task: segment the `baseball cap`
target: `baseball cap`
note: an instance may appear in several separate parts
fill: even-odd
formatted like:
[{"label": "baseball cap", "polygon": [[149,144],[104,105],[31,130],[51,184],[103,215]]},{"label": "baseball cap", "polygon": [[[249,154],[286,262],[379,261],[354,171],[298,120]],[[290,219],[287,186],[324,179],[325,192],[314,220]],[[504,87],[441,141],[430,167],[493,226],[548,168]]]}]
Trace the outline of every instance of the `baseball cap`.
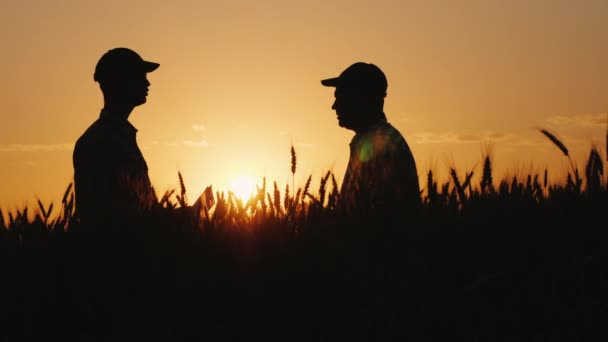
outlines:
[{"label": "baseball cap", "polygon": [[136,52],[130,49],[121,47],[108,50],[99,60],[96,66],[94,76],[94,80],[98,82],[107,78],[112,75],[121,75],[142,72],[146,73],[154,71],[159,67],[158,63],[151,62],[143,60]]},{"label": "baseball cap", "polygon": [[361,62],[356,62],[344,70],[338,77],[321,80],[322,85],[330,87],[346,87],[361,90],[368,93],[386,96],[386,92],[388,84],[386,77],[380,68],[373,64]]}]

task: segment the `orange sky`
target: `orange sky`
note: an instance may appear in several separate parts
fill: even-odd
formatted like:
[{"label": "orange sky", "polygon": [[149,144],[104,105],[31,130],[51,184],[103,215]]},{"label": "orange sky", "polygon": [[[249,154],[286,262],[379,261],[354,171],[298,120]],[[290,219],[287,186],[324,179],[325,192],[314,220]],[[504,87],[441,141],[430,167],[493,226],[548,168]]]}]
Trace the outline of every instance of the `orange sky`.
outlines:
[{"label": "orange sky", "polygon": [[264,175],[283,184],[289,179],[289,144],[293,142],[299,157],[296,183],[301,183],[311,172],[316,182],[327,169],[332,169],[340,182],[348,159],[348,144],[354,133],[338,127],[332,107],[333,91],[320,85],[320,79],[335,76],[356,60],[375,63],[385,71],[389,84],[385,110],[390,122],[402,132],[412,149],[421,175],[432,165],[443,175],[452,162],[460,169],[478,168],[484,141],[494,141],[494,157],[499,174],[545,169],[556,175],[568,169],[567,160],[534,128],[545,127],[560,136],[581,166],[593,142],[604,150],[608,101],[608,2],[604,0],[570,1],[547,0],[463,1],[176,1],[55,1],[7,0],[0,5],[0,104],[0,208],[13,209],[38,196],[46,202],[59,200],[72,176],[71,152],[76,139],[97,118],[102,105],[102,96],[92,74],[98,58],[111,47],[125,46],[134,49],[146,59],[162,64],[149,78],[151,85],[147,104],[135,109],[130,121],[139,129],[138,140],[148,163],[153,184],[159,193],[177,186],[177,171],[181,170],[192,198],[206,186],[225,187],[242,175],[258,180]]}]

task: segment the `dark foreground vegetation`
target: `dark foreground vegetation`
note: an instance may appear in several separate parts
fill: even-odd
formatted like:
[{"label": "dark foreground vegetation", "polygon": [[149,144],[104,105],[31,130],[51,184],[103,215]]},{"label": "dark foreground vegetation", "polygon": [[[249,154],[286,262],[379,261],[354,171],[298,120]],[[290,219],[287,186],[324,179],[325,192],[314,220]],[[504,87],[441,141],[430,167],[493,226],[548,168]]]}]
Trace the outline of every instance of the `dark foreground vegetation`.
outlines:
[{"label": "dark foreground vegetation", "polygon": [[[592,149],[584,171],[574,167],[565,183],[548,184],[547,173],[493,181],[491,156],[486,156],[478,177],[471,171],[461,175],[450,169],[450,182],[437,184],[431,171],[427,175],[422,211],[389,218],[362,211],[345,216],[336,211],[337,188],[331,172],[322,177],[318,190],[312,191],[311,179],[295,193],[262,184],[256,197],[245,204],[233,196],[207,192],[200,218],[156,219],[94,233],[83,232],[74,213],[72,188],[67,190],[60,208],[49,208],[40,203],[32,219],[26,210],[0,215],[0,341],[87,341],[154,340],[173,341],[238,340],[335,341],[339,340],[488,341],[599,341],[608,338],[606,290],[608,286],[607,242],[608,187],[599,153]],[[186,192],[183,185],[178,194],[167,193],[161,202],[165,208],[186,206]]]}]

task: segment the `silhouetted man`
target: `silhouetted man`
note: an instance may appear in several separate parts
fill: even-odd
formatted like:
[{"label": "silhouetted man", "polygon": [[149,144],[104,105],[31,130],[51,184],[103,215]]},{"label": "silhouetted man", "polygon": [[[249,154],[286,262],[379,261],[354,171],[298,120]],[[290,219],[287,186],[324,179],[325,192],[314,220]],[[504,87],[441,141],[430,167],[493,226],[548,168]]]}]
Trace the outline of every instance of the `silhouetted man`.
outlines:
[{"label": "silhouetted man", "polygon": [[104,54],[99,60],[95,68],[94,79],[99,84],[104,97],[104,106],[98,118],[77,141],[73,156],[75,175],[76,208],[83,225],[97,224],[102,222],[111,224],[134,218],[157,205],[158,201],[148,175],[148,168],[136,141],[137,129],[127,120],[134,108],[145,103],[150,83],[145,76],[159,67],[158,63],[145,61],[135,52],[126,48],[115,48]]},{"label": "silhouetted man", "polygon": [[402,135],[388,122],[383,109],[387,88],[387,80],[383,72],[373,64],[358,62],[345,69],[338,77],[320,81],[324,86],[335,87],[335,101],[332,107],[336,112],[339,125],[356,133],[350,144],[350,158],[341,188],[339,204],[341,208],[348,211],[363,210],[377,210],[381,212],[390,211],[394,213],[407,209],[416,209],[420,203],[419,184],[415,161],[408,145]]}]

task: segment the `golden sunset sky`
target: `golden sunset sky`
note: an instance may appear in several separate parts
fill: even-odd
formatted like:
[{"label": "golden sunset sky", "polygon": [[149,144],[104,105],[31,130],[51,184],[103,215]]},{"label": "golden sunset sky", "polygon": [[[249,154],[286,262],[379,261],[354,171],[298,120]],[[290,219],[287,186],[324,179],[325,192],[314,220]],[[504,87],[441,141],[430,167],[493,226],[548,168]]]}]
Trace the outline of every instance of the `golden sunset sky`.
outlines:
[{"label": "golden sunset sky", "polygon": [[38,197],[45,202],[59,201],[72,177],[72,152],[75,141],[98,116],[102,105],[102,94],[93,79],[94,66],[101,55],[113,47],[130,47],[145,59],[160,63],[160,68],[148,76],[151,83],[147,104],[136,108],[129,119],[139,130],[137,139],[149,166],[151,180],[159,194],[178,185],[177,171],[182,171],[191,199],[209,185],[222,190],[243,176],[260,183],[263,175],[283,186],[289,179],[289,149],[292,142],[298,155],[297,186],[312,173],[315,185],[325,171],[333,169],[340,183],[348,160],[348,144],[354,133],[339,127],[332,109],[333,89],[321,87],[320,79],[333,77],[358,60],[376,64],[386,73],[389,85],[385,108],[389,121],[402,132],[414,154],[421,177],[432,167],[446,179],[448,167],[480,171],[482,146],[493,141],[496,179],[505,174],[540,172],[548,167],[554,181],[570,167],[566,159],[536,128],[543,127],[558,135],[570,150],[577,164],[582,167],[594,142],[604,154],[608,103],[608,0],[405,1],[374,0],[246,1],[83,1],[1,0],[0,11],[0,208],[13,210]]}]

